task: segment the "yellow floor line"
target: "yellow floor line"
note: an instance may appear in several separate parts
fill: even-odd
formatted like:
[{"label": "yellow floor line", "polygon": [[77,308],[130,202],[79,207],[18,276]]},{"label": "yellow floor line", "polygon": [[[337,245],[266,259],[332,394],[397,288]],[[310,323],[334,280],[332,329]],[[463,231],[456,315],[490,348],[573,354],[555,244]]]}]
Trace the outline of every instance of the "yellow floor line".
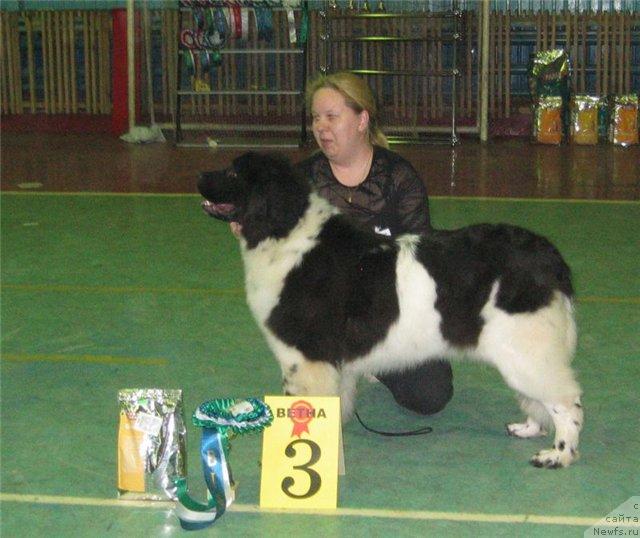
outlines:
[{"label": "yellow floor line", "polygon": [[113,286],[89,286],[67,285],[27,284],[2,284],[0,287],[4,290],[27,291],[57,292],[100,293],[163,293],[186,294],[211,295],[237,295],[244,294],[244,288],[215,289],[207,288],[173,288],[151,287]]},{"label": "yellow floor line", "polygon": [[[240,513],[275,513],[285,515],[309,515],[329,517],[361,517],[407,520],[472,522],[489,523],[538,524],[588,527],[597,523],[604,526],[601,518],[589,517],[557,516],[550,516],[527,514],[496,514],[480,513],[392,510],[345,508],[339,508],[333,510],[263,509],[256,505],[232,504],[228,511]],[[97,506],[106,507],[168,509],[174,506],[174,502],[160,501],[141,501],[59,496],[0,493],[0,501],[7,502],[85,506]]]},{"label": "yellow floor line", "polygon": [[[88,293],[163,293],[209,295],[244,295],[244,288],[217,289],[213,288],[179,288],[116,286],[90,286],[68,285],[28,284],[1,284],[0,289],[33,292],[39,291],[44,292],[65,292]],[[640,296],[618,297],[590,296],[579,296],[575,299],[580,303],[625,304],[640,304]]]},{"label": "yellow floor line", "polygon": [[578,297],[577,300],[578,302],[587,303],[594,303],[617,304],[640,304],[640,297],[636,296],[624,297],[608,297],[588,296],[583,297]]},{"label": "yellow floor line", "polygon": [[0,357],[2,361],[23,362],[76,362],[106,364],[153,365],[159,365],[163,366],[169,364],[168,358],[124,357],[113,356],[109,355],[90,355],[86,354],[80,355],[52,354],[33,354],[11,353],[2,353]]},{"label": "yellow floor line", "polygon": [[0,192],[0,195],[38,196],[71,197],[135,197],[168,198],[180,198],[184,197],[201,198],[200,194],[194,193],[169,193],[147,192],[115,192],[93,191],[73,191],[69,192],[57,191],[33,191],[31,190],[25,191],[5,190]]},{"label": "yellow floor line", "polygon": [[[595,204],[609,204],[640,205],[640,201],[636,200],[583,199],[579,198],[574,199],[506,197],[467,196],[433,195],[428,198],[435,200],[471,201],[488,202],[541,203]],[[0,192],[1,195],[40,196],[74,196],[89,197],[93,196],[132,197],[163,197],[167,198],[186,197],[201,198],[199,194],[195,193],[167,193],[145,192],[120,192],[86,191],[63,192],[57,191],[24,191],[6,190]]]}]

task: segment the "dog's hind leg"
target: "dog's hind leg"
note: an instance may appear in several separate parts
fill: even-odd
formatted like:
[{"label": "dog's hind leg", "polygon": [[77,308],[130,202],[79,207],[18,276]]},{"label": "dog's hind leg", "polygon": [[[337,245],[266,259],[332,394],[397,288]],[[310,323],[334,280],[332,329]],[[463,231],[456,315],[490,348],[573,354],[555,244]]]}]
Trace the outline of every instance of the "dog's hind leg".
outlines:
[{"label": "dog's hind leg", "polygon": [[520,395],[520,407],[526,414],[528,419],[523,423],[515,423],[507,424],[506,428],[508,435],[520,438],[532,438],[547,435],[547,431],[546,426],[550,423],[551,419],[546,410],[544,405],[537,401]]},{"label": "dog's hind leg", "polygon": [[534,466],[549,468],[565,467],[578,458],[578,441],[583,419],[580,401],[581,390],[569,365],[575,349],[576,335],[570,302],[559,293],[549,306],[532,313],[516,314],[506,314],[490,305],[485,308],[486,319],[490,320],[483,330],[480,340],[479,350],[482,356],[497,367],[507,384],[518,392],[523,398],[521,403],[528,416],[526,423],[508,426],[509,433],[521,437],[531,437],[541,434],[546,417],[550,417],[556,431],[553,449],[540,451],[530,460]]},{"label": "dog's hind leg", "polygon": [[528,416],[524,424],[512,424],[508,426],[508,434],[520,437],[534,437],[544,434],[544,424],[551,421],[555,428],[555,440],[552,448],[538,452],[530,461],[534,466],[554,469],[568,466],[578,458],[578,440],[583,421],[583,413],[580,401],[580,389],[569,366],[565,364],[555,364],[544,378],[534,380],[527,368],[509,368],[507,373],[501,369],[507,383],[524,395],[521,404]]},{"label": "dog's hind leg", "polygon": [[552,418],[555,426],[555,440],[552,448],[538,452],[531,460],[532,464],[537,467],[553,468],[565,467],[579,458],[578,447],[579,435],[583,421],[583,412],[579,396],[571,403],[565,402],[545,405]]},{"label": "dog's hind leg", "polygon": [[[544,423],[548,415],[555,428],[555,441],[552,449],[540,451],[530,461],[536,467],[554,468],[566,467],[578,458],[578,441],[584,415],[580,403],[580,388],[568,363],[537,356],[533,353],[516,356],[510,355],[509,362],[505,362],[505,356],[496,364],[508,385],[516,390],[524,397],[521,403],[528,416],[526,423],[518,425],[510,425],[508,429],[509,433],[521,437],[533,437],[541,434]],[[539,366],[544,363],[544,372]]]}]

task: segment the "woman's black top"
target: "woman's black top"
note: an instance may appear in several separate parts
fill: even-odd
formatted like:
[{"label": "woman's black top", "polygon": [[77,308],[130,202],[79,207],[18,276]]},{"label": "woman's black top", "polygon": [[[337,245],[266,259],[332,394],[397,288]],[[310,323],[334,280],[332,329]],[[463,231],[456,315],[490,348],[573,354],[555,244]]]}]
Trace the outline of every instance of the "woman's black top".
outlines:
[{"label": "woman's black top", "polygon": [[344,186],[334,176],[327,158],[322,152],[318,152],[297,165],[299,171],[310,180],[318,194],[366,227],[382,235],[393,236],[406,232],[420,233],[430,229],[427,191],[421,179],[411,164],[399,155],[385,148],[374,146],[373,159],[369,174],[364,181],[355,187]]}]

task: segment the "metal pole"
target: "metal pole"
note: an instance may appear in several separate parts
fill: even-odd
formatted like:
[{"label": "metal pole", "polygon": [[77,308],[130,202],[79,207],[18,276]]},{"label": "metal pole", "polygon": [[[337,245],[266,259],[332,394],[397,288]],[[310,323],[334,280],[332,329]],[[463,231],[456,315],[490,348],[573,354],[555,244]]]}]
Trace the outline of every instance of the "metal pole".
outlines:
[{"label": "metal pole", "polygon": [[459,18],[458,3],[454,0],[452,7],[454,12],[453,27],[453,35],[452,74],[452,87],[451,91],[452,99],[451,130],[451,145],[455,146],[458,141],[456,130],[457,98],[457,79],[459,71],[457,61],[457,54],[459,34]]},{"label": "metal pole", "polygon": [[481,18],[482,22],[481,29],[481,50],[480,73],[480,140],[485,143],[488,139],[488,102],[489,98],[488,93],[488,79],[489,75],[488,71],[489,57],[489,44],[490,0],[482,0],[482,9]]},{"label": "metal pole", "polygon": [[182,97],[180,92],[182,65],[183,61],[181,49],[182,12],[183,11],[179,8],[178,14],[177,43],[177,57],[174,87],[175,96],[174,109],[174,143],[177,144],[182,141],[182,124],[181,120],[182,108]]}]

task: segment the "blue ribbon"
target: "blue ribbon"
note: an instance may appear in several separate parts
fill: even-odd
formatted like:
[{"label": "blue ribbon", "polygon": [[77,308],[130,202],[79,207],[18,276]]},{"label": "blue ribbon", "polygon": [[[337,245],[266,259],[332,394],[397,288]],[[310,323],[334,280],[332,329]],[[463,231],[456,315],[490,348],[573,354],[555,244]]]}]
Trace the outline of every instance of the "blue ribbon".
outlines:
[{"label": "blue ribbon", "polygon": [[225,513],[226,509],[234,500],[233,482],[225,451],[226,435],[221,434],[217,429],[203,428],[200,453],[205,481],[210,495],[208,503],[204,504],[195,501],[189,496],[184,478],[178,480],[178,498],[180,503],[175,509],[182,528],[186,530],[197,530],[210,526]]},{"label": "blue ribbon", "polygon": [[270,42],[273,38],[273,19],[271,9],[263,6],[254,6],[254,12],[258,34],[258,40],[262,40]]},{"label": "blue ribbon", "polygon": [[224,514],[235,498],[235,486],[227,459],[230,448],[229,440],[232,436],[247,433],[260,432],[271,424],[273,417],[271,409],[263,402],[255,398],[239,400],[227,398],[205,401],[194,412],[192,419],[195,425],[203,428],[200,452],[204,477],[208,491],[208,502],[204,504],[194,500],[189,496],[186,478],[182,477],[176,480],[176,487],[179,503],[176,507],[176,513],[182,527],[187,530],[193,530],[205,528],[211,525]]},{"label": "blue ribbon", "polygon": [[217,8],[213,13],[213,22],[214,28],[218,31],[221,41],[224,43],[228,36],[229,32],[227,21],[222,8]]}]

